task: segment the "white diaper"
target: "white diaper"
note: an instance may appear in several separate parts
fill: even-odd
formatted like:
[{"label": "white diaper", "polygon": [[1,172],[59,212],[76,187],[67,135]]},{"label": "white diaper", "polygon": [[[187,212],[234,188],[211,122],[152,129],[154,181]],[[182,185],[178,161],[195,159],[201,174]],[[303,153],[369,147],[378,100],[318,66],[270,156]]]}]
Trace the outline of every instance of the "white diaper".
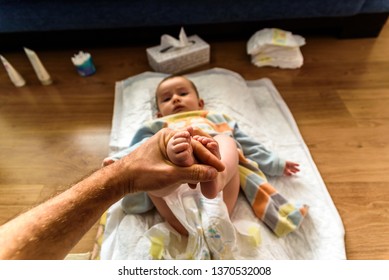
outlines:
[{"label": "white diaper", "polygon": [[236,239],[235,230],[230,220],[227,208],[223,200],[221,192],[215,199],[207,199],[201,194],[199,185],[196,189],[191,189],[186,183],[174,192],[164,198],[167,204],[177,218],[188,232],[188,241],[186,251],[186,259],[233,259],[233,252],[236,245]]},{"label": "white diaper", "polygon": [[[233,259],[240,258],[240,253],[237,246],[238,238],[248,239],[252,245],[259,246],[260,242],[260,233],[259,228],[254,232],[249,229],[253,226],[245,224],[235,225],[231,222],[226,205],[223,200],[222,192],[218,194],[215,199],[207,199],[201,194],[199,186],[195,189],[191,189],[188,185],[184,184],[174,192],[164,198],[167,204],[177,218],[188,232],[188,237],[182,236],[178,233],[167,223],[161,223],[153,226],[146,232],[145,237],[149,240],[150,246],[149,254],[152,259]],[[257,241],[252,243],[253,238]]]}]

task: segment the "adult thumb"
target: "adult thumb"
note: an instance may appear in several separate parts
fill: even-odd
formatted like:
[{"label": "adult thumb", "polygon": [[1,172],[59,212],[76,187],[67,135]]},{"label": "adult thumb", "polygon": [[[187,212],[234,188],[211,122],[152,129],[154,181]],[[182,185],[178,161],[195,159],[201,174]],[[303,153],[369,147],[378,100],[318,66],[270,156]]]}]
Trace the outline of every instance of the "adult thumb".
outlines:
[{"label": "adult thumb", "polygon": [[182,182],[193,184],[197,184],[199,182],[206,182],[210,181],[215,180],[218,174],[218,171],[213,167],[207,165],[199,164],[195,164],[189,167],[183,167],[182,173],[181,171],[180,173]]}]

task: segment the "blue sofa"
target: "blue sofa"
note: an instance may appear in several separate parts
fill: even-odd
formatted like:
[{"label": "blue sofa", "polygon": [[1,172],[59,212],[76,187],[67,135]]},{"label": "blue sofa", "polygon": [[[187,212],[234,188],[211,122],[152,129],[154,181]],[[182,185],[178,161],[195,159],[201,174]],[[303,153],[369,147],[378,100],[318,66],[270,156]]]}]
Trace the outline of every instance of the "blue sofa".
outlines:
[{"label": "blue sofa", "polygon": [[[3,45],[39,43],[43,41],[50,45],[70,43],[74,40],[99,43],[124,42],[129,43],[150,40],[158,41],[161,34],[166,33],[178,34],[179,26],[184,26],[188,33],[197,33],[206,38],[236,37],[247,38],[256,31],[265,27],[276,27],[300,33],[329,31],[341,37],[373,37],[378,35],[389,14],[389,0],[245,0],[241,1],[231,0],[180,0],[137,0],[125,1],[121,0],[69,1],[56,1],[0,0],[0,38]],[[51,39],[47,40],[49,34]]]}]

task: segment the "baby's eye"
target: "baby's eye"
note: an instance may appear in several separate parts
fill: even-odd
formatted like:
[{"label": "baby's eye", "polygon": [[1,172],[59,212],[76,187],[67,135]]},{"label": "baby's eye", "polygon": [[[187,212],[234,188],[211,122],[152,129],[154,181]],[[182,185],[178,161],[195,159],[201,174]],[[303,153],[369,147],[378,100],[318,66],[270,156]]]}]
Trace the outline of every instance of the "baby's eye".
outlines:
[{"label": "baby's eye", "polygon": [[171,97],[166,97],[162,99],[162,102],[166,102],[170,101]]},{"label": "baby's eye", "polygon": [[180,96],[185,96],[189,93],[187,92],[182,92],[181,91]]}]

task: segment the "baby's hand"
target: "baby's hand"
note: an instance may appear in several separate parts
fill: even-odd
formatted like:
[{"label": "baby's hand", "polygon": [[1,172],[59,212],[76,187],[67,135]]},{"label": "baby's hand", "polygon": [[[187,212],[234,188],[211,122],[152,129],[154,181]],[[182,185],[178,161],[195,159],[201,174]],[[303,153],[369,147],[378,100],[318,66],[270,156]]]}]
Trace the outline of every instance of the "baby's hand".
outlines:
[{"label": "baby's hand", "polygon": [[300,171],[298,167],[299,167],[299,164],[294,162],[288,161],[287,160],[285,166],[284,171],[284,175],[289,176],[290,176]]}]

